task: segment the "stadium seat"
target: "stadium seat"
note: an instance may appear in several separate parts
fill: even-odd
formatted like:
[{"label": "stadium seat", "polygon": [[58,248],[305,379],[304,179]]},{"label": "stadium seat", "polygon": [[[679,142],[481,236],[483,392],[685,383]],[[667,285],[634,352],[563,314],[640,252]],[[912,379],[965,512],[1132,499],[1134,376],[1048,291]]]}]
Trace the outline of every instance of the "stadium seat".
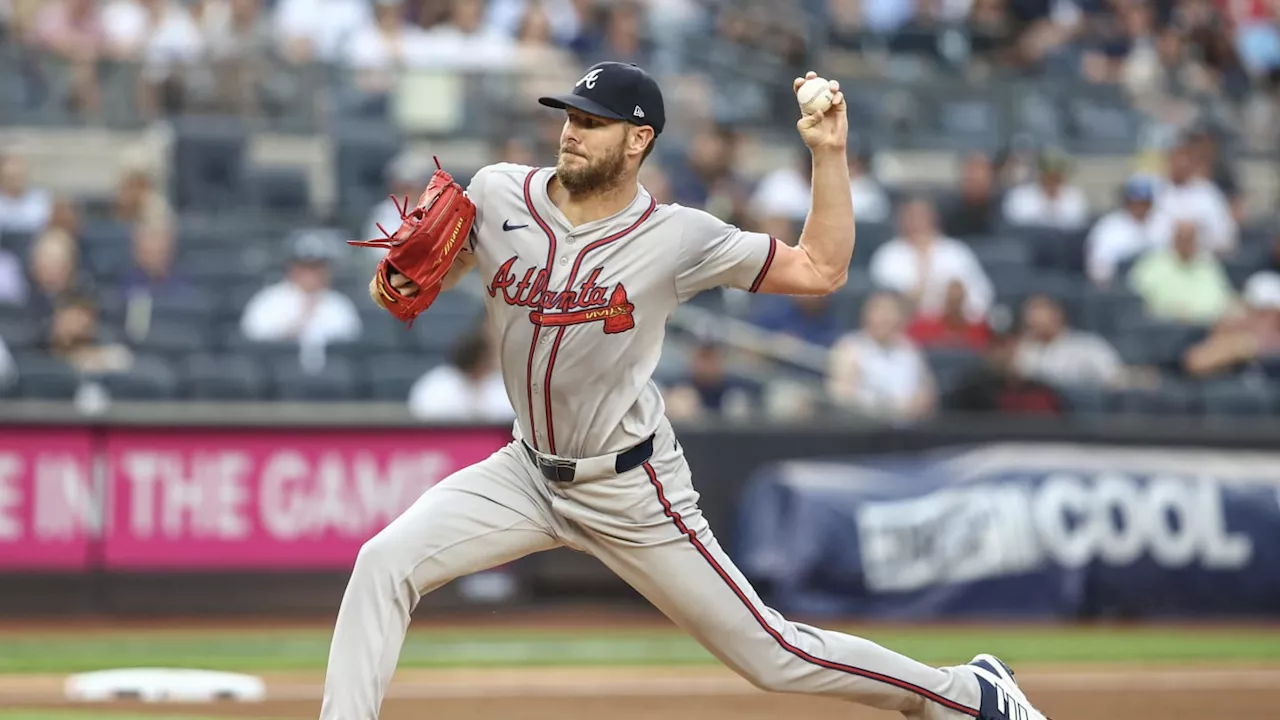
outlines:
[{"label": "stadium seat", "polygon": [[1078,416],[1085,416],[1106,414],[1110,410],[1108,392],[1102,388],[1094,386],[1062,385],[1054,388],[1064,400],[1067,413]]},{"label": "stadium seat", "polygon": [[36,345],[43,339],[43,329],[42,324],[26,315],[10,315],[7,311],[4,316],[0,316],[0,339],[11,352]]},{"label": "stadium seat", "polygon": [[1031,250],[1033,264],[1040,269],[1070,274],[1084,277],[1085,249],[1087,230],[1069,231],[1045,227],[1022,227],[1014,230],[1027,244]]},{"label": "stadium seat", "polygon": [[960,85],[930,84],[911,94],[911,107],[904,144],[913,149],[963,152],[968,150],[997,148],[1000,144],[1006,123],[994,96],[982,90]]},{"label": "stadium seat", "polygon": [[8,231],[6,232],[0,232],[0,250],[6,250],[13,253],[21,258],[27,258],[30,247],[34,239],[31,234]]},{"label": "stadium seat", "polygon": [[1194,392],[1184,384],[1165,378],[1157,388],[1148,389],[1133,388],[1116,391],[1114,401],[1118,410],[1123,413],[1158,416],[1163,415],[1184,415],[1193,413],[1197,406],[1197,400]]},{"label": "stadium seat", "polygon": [[387,181],[385,170],[390,161],[401,151],[402,142],[394,128],[383,123],[363,123],[343,122],[337,126],[333,137],[334,163],[337,183],[339,211],[344,215],[358,215],[362,217],[387,194]]},{"label": "stadium seat", "polygon": [[930,348],[925,353],[927,362],[937,381],[939,395],[946,395],[957,387],[965,376],[981,367],[985,361],[979,353],[970,350],[957,348]]},{"label": "stadium seat", "polygon": [[1082,296],[1084,314],[1081,324],[1082,328],[1110,337],[1114,339],[1126,318],[1138,317],[1144,313],[1143,299],[1121,286],[1113,289],[1089,288]]},{"label": "stadium seat", "polygon": [[254,277],[264,272],[271,259],[271,249],[266,247],[241,249],[237,248],[201,249],[184,252],[177,260],[178,269],[195,283],[204,284],[221,284],[234,283]]},{"label": "stadium seat", "polygon": [[424,374],[439,363],[439,359],[431,356],[417,355],[388,355],[373,360],[361,370],[367,373],[371,397],[380,400],[406,402],[412,385]]},{"label": "stadium seat", "polygon": [[153,317],[145,337],[136,343],[138,349],[149,354],[173,358],[192,354],[205,352],[216,345],[217,341],[211,326],[193,320],[180,317]]},{"label": "stadium seat", "polygon": [[18,372],[18,383],[17,394],[23,398],[49,400],[68,400],[74,397],[82,379],[75,369],[59,360],[43,353],[26,353],[14,352],[14,359]]},{"label": "stadium seat", "polygon": [[272,366],[272,382],[278,399],[294,401],[339,401],[356,399],[362,395],[358,392],[357,377],[350,362],[342,357],[330,355],[325,358],[322,367],[314,369],[304,367],[297,359],[278,359]]},{"label": "stadium seat", "polygon": [[1120,318],[1117,333],[1118,344],[1138,343],[1144,350],[1147,363],[1166,367],[1172,369],[1178,365],[1181,355],[1194,340],[1205,331],[1201,328],[1156,320],[1143,315]]},{"label": "stadium seat", "polygon": [[1199,386],[1199,392],[1205,415],[1213,417],[1264,416],[1272,414],[1276,410],[1277,400],[1275,387],[1255,377],[1245,377],[1206,381]]},{"label": "stadium seat", "polygon": [[177,396],[178,382],[176,373],[164,359],[148,355],[138,355],[128,372],[104,374],[100,380],[113,400],[156,400],[171,399]]},{"label": "stadium seat", "polygon": [[850,267],[857,268],[868,268],[873,255],[878,248],[896,236],[896,229],[891,223],[857,221],[855,230],[856,236],[854,252]]},{"label": "stadium seat", "polygon": [[263,399],[267,394],[268,385],[267,372],[262,364],[249,356],[231,354],[203,355],[187,357],[180,365],[181,393],[187,398],[205,400],[245,401]]},{"label": "stadium seat", "polygon": [[182,212],[189,209],[211,211],[223,210],[233,212],[239,209],[244,198],[243,169],[247,138],[247,132],[243,122],[237,118],[217,117],[185,117],[173,121],[174,136],[172,148],[173,192],[177,209]]},{"label": "stadium seat", "polygon": [[1142,115],[1131,106],[1121,86],[1090,83],[1077,83],[1067,87],[1058,87],[1060,107],[1066,120],[1068,150],[1073,153],[1110,154],[1129,154],[1137,148],[1138,137],[1144,123]]},{"label": "stadium seat", "polygon": [[291,167],[255,167],[247,171],[246,183],[251,190],[251,200],[258,209],[274,214],[303,215],[310,210],[310,190],[307,176],[303,169]]}]

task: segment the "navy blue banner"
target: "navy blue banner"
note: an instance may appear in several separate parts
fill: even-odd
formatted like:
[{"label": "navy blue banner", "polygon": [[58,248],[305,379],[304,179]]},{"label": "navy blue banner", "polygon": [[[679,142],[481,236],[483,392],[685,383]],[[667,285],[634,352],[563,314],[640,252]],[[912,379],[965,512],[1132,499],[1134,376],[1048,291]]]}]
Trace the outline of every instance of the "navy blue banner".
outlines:
[{"label": "navy blue banner", "polygon": [[1062,444],[1007,443],[925,454],[844,461],[790,461],[765,467],[752,478],[741,506],[734,559],[772,605],[785,612],[815,616],[863,616],[881,619],[1008,618],[1280,616],[1280,454],[1213,450],[1120,448]]}]

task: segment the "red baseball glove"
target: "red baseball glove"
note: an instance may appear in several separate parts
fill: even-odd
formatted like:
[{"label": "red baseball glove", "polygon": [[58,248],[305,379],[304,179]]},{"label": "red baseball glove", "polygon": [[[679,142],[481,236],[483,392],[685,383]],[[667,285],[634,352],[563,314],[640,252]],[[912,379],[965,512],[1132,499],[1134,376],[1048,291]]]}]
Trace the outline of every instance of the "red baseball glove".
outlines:
[{"label": "red baseball glove", "polygon": [[[373,288],[374,300],[398,319],[409,324],[432,304],[441,291],[442,282],[466,243],[476,215],[475,205],[464,193],[464,188],[442,169],[436,157],[437,168],[415,206],[410,210],[407,195],[402,208],[400,199],[392,196],[403,222],[393,234],[378,224],[385,237],[364,241],[348,241],[349,245],[387,249],[388,253],[378,265]],[[409,278],[420,290],[412,297],[405,296],[390,283],[389,274],[393,271]]]}]

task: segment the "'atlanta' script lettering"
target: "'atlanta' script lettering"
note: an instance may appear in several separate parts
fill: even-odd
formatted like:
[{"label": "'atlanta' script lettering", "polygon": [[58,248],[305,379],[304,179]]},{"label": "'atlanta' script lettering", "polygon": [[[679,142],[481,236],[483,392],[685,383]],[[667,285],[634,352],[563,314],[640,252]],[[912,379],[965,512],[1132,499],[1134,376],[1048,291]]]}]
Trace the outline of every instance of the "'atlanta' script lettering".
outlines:
[{"label": "'atlanta' script lettering", "polygon": [[517,258],[513,256],[498,268],[488,288],[491,298],[502,292],[503,300],[509,305],[543,310],[552,309],[563,311],[600,307],[609,304],[609,288],[596,285],[603,268],[597,268],[591,271],[577,290],[552,291],[548,289],[548,272],[544,269],[528,268],[518,281],[512,269]]}]

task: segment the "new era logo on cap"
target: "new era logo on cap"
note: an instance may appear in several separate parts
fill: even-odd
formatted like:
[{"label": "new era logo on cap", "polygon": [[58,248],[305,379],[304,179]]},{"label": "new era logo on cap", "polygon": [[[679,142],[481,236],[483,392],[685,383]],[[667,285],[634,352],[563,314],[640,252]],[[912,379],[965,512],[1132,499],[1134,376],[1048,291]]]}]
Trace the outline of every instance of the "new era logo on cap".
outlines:
[{"label": "new era logo on cap", "polygon": [[604,62],[595,65],[576,83],[571,94],[539,98],[541,105],[561,109],[571,108],[596,116],[652,127],[657,135],[662,132],[665,121],[664,103],[661,91],[656,81],[640,67],[632,63]]}]

